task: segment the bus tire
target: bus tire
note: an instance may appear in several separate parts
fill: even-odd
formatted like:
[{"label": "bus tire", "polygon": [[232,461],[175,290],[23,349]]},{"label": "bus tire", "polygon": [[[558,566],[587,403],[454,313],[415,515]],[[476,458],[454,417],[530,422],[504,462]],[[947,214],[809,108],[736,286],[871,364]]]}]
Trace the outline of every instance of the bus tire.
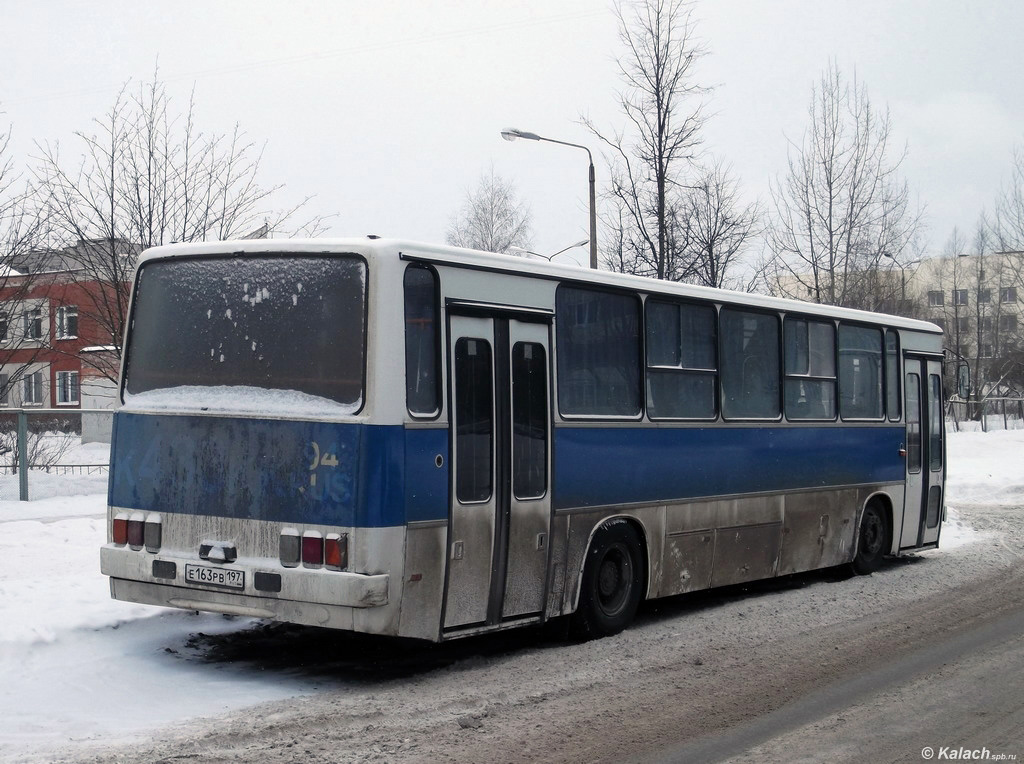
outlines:
[{"label": "bus tire", "polygon": [[605,637],[621,632],[633,619],[642,595],[643,572],[641,567],[643,558],[640,539],[636,530],[625,520],[614,520],[597,531],[593,538],[584,568],[578,606],[572,618],[573,635],[584,640]]},{"label": "bus tire", "polygon": [[891,546],[891,527],[885,511],[881,504],[874,500],[866,505],[860,525],[856,555],[851,565],[852,571],[859,575],[867,575],[878,569]]}]

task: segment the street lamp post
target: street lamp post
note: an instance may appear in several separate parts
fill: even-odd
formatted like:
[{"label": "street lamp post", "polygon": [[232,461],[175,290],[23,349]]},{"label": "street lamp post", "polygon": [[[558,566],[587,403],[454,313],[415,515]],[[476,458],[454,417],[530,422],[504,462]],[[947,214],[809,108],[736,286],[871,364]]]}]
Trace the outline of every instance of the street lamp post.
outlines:
[{"label": "street lamp post", "polygon": [[512,128],[501,131],[501,137],[508,141],[513,141],[520,138],[528,140],[549,142],[581,149],[587,152],[589,161],[589,202],[590,224],[590,265],[591,269],[597,269],[597,239],[595,170],[592,155],[589,149],[585,146],[543,137],[534,133]]},{"label": "street lamp post", "polygon": [[545,255],[523,248],[515,246],[510,247],[512,250],[544,259],[550,262],[554,259],[553,258],[570,250],[588,244],[589,240],[585,239],[566,247],[550,255]]},{"label": "street lamp post", "polygon": [[888,252],[881,252],[882,256],[892,260],[892,262],[901,270],[901,304],[900,309],[902,310],[906,300],[905,289],[905,267],[897,260],[896,256]]}]

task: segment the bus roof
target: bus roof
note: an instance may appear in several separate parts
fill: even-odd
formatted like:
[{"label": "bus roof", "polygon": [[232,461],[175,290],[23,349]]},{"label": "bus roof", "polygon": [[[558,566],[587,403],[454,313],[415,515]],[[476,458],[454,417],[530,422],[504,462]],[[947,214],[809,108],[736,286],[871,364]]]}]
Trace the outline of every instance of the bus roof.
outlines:
[{"label": "bus roof", "polygon": [[385,255],[389,253],[409,259],[454,265],[515,275],[585,282],[610,287],[627,288],[651,294],[669,295],[846,320],[880,324],[933,334],[942,334],[942,330],[933,323],[904,317],[743,292],[680,283],[556,263],[549,261],[411,241],[370,236],[361,238],[273,239],[231,240],[167,245],[146,249],[139,258],[139,268],[149,260],[198,255],[252,255],[268,253],[329,253],[350,252]]}]

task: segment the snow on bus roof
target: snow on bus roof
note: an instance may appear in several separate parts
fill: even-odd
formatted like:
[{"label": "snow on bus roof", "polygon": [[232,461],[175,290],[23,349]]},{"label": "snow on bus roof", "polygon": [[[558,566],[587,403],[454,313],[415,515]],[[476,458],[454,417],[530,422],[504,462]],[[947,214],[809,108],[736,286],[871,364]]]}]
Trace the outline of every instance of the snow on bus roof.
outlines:
[{"label": "snow on bus roof", "polygon": [[322,254],[351,252],[372,258],[393,256],[436,263],[448,263],[515,275],[557,278],[611,287],[626,288],[650,294],[672,295],[736,305],[891,326],[939,335],[943,331],[934,323],[897,316],[750,293],[666,281],[620,273],[515,256],[400,239],[364,238],[276,239],[236,240],[167,245],[148,249],[140,256],[139,267],[153,259],[201,255],[220,256],[258,255],[272,253]]}]

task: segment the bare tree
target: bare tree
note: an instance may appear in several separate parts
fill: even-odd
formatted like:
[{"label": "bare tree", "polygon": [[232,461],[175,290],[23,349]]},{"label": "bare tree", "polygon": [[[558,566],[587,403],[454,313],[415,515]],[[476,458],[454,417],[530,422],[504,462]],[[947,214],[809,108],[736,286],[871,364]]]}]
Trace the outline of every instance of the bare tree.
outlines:
[{"label": "bare tree", "polygon": [[[32,302],[36,285],[33,275],[18,271],[19,265],[41,246],[46,237],[48,221],[45,210],[37,204],[29,186],[15,167],[10,151],[11,130],[0,131],[0,301],[0,348],[4,361],[0,368],[0,401],[13,402],[10,397],[22,380],[38,369],[33,366],[42,344],[35,331],[35,310],[41,307],[41,301]],[[41,323],[42,313],[40,308],[39,317]]]},{"label": "bare tree", "polygon": [[993,235],[999,249],[1004,253],[1005,265],[1004,281],[999,286],[1016,288],[1019,292],[1024,293],[1024,143],[1014,148],[1010,179],[997,198],[993,229]]},{"label": "bare tree", "polygon": [[687,231],[688,250],[692,255],[687,267],[689,274],[686,280],[712,287],[739,286],[729,282],[730,270],[751,238],[760,231],[761,212],[759,203],[744,204],[739,198],[738,183],[730,169],[719,161],[702,170],[683,198],[680,223]]},{"label": "bare tree", "polygon": [[1000,194],[996,204],[995,233],[1002,250],[1024,250],[1024,144],[1014,148],[1010,180]]},{"label": "bare tree", "polygon": [[526,204],[518,199],[513,183],[497,175],[492,167],[488,173],[482,175],[475,189],[467,193],[463,208],[453,217],[445,239],[450,245],[500,253],[509,253],[515,247],[527,249],[530,245],[531,214]]},{"label": "bare tree", "polygon": [[603,131],[585,117],[583,123],[608,148],[611,177],[608,195],[616,210],[609,240],[621,244],[613,252],[606,249],[605,263],[616,270],[663,279],[680,280],[690,277],[687,232],[681,224],[683,201],[684,174],[696,156],[701,140],[700,132],[705,123],[704,98],[708,90],[696,83],[696,64],[706,51],[696,37],[692,5],[684,0],[648,0],[634,4],[616,3],[620,38],[626,52],[617,62],[625,88],[619,93],[619,106],[626,120],[626,128],[611,132]]},{"label": "bare tree", "polygon": [[[970,266],[968,255],[968,240],[958,228],[954,227],[941,252],[940,258],[930,263],[934,270],[932,286],[938,287],[931,301],[929,318],[940,322],[944,330],[946,347],[957,357],[965,361],[976,360],[975,335],[971,332],[969,309],[957,295],[970,291],[969,282],[973,270]],[[976,327],[980,332],[981,326],[979,322]]]},{"label": "bare tree", "polygon": [[[237,125],[231,134],[204,133],[196,124],[194,93],[183,113],[176,111],[164,84],[156,76],[133,95],[126,84],[105,117],[96,121],[97,133],[76,132],[84,151],[76,166],[70,167],[62,160],[57,144],[41,143],[34,181],[55,226],[53,246],[66,246],[75,282],[90,286],[91,304],[80,307],[82,321],[94,321],[109,338],[115,357],[96,367],[103,375],[114,378],[120,353],[132,271],[141,249],[167,243],[237,238],[263,227],[270,234],[292,224],[307,199],[290,208],[276,211],[270,208],[272,198],[283,186],[262,186],[259,179],[263,148],[251,142]],[[316,217],[295,227],[305,234],[314,235],[322,229],[322,218]]]},{"label": "bare tree", "polygon": [[[953,357],[970,366],[972,374],[971,416],[980,417],[988,400],[1006,393],[1017,373],[1021,332],[1015,306],[1003,298],[1001,286],[1012,282],[1014,259],[997,250],[999,246],[991,221],[984,212],[979,217],[974,234],[970,241],[955,228],[944,246],[941,257],[927,262],[927,277],[936,289],[930,293],[929,319],[941,321],[945,330],[945,348]],[[956,364],[949,364],[949,375],[955,374]]]},{"label": "bare tree", "polygon": [[[808,127],[800,144],[791,142],[787,171],[772,187],[772,212],[766,240],[773,256],[775,291],[820,303],[869,308],[895,300],[896,278],[879,278],[879,271],[908,257],[921,223],[921,212],[911,208],[909,187],[898,173],[907,150],[895,151],[891,148],[892,125],[888,110],[876,111],[863,84],[855,79],[849,84],[834,63],[829,66],[812,92]],[[893,294],[876,294],[880,287]]]}]

